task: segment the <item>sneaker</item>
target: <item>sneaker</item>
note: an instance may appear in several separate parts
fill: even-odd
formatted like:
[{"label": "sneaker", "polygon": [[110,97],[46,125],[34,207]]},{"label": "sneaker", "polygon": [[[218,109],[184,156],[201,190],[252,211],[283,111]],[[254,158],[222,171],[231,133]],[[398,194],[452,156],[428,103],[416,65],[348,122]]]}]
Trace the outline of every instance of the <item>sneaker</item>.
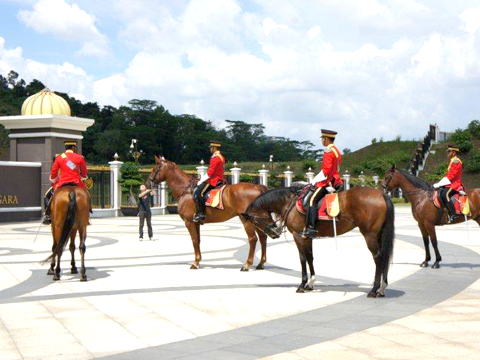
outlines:
[{"label": "sneaker", "polygon": [[141,237],[140,236],[139,241],[143,241],[143,238]]}]

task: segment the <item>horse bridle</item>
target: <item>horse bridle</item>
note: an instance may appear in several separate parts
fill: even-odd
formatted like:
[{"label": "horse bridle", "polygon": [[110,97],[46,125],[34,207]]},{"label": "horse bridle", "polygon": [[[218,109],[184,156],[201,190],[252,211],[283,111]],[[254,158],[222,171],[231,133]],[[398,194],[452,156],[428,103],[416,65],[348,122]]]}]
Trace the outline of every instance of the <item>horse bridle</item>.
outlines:
[{"label": "horse bridle", "polygon": [[150,181],[150,189],[154,188],[153,187],[152,184],[154,184],[154,180],[158,174],[161,169],[163,165],[163,162],[158,165],[158,166],[155,170],[153,176],[151,175],[150,174],[148,178]]},{"label": "horse bridle", "polygon": [[392,180],[395,172],[396,170],[393,171],[389,173],[390,176],[383,181],[381,185],[384,190],[387,191],[388,191],[388,186]]}]

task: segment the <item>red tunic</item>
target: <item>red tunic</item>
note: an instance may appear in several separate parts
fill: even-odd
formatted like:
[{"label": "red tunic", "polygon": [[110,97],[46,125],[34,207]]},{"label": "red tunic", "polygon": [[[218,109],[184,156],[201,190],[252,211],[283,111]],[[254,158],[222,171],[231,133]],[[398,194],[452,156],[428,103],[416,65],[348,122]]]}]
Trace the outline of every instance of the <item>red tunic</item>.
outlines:
[{"label": "red tunic", "polygon": [[224,171],[224,165],[226,161],[223,155],[218,151],[213,154],[210,160],[209,167],[207,171],[207,175],[209,176],[208,183],[212,186],[217,186],[218,182],[221,181],[225,182]]},{"label": "red tunic", "polygon": [[447,188],[451,188],[454,190],[459,191],[464,190],[464,187],[462,183],[462,169],[463,165],[461,160],[457,157],[453,157],[450,161],[446,176],[452,184],[446,185]]},{"label": "red tunic", "polygon": [[323,155],[322,168],[323,173],[327,178],[323,181],[319,182],[315,185],[317,188],[327,186],[331,183],[334,185],[344,184],[340,174],[340,168],[342,161],[342,156],[339,150],[334,144],[329,144],[325,150]]},{"label": "red tunic", "polygon": [[[85,188],[85,186],[81,179],[87,177],[87,171],[85,161],[82,155],[75,153],[71,150],[67,150],[66,152],[56,157],[53,165],[51,171],[50,180],[55,182],[53,188],[55,189],[67,183],[73,183],[81,187]],[[59,177],[57,180],[57,175]]]}]

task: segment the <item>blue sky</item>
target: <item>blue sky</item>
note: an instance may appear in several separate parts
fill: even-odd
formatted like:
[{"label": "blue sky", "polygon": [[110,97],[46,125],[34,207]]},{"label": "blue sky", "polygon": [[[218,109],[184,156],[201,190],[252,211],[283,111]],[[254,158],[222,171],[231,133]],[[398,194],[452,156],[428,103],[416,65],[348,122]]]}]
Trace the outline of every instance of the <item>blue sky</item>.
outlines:
[{"label": "blue sky", "polygon": [[329,128],[339,131],[339,147],[359,148],[368,144],[372,138],[394,139],[397,135],[410,139],[423,137],[430,123],[437,123],[446,131],[466,126],[470,120],[480,117],[480,1],[414,0],[166,0],[104,0],[0,0],[0,74],[14,69],[27,81],[37,78],[55,90],[66,92],[83,100],[119,106],[134,98],[154,99],[174,113],[194,113],[223,127],[225,118],[264,124],[269,135],[284,136],[299,140],[310,140],[319,145],[319,128]]}]

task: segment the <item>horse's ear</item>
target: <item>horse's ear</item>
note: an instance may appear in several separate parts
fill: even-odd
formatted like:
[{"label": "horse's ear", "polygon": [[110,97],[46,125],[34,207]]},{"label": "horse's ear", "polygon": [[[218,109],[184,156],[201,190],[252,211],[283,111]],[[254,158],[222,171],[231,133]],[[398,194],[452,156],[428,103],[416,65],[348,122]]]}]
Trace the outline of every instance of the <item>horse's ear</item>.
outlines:
[{"label": "horse's ear", "polygon": [[392,171],[395,171],[396,170],[396,166],[394,163],[391,168]]},{"label": "horse's ear", "polygon": [[154,154],[155,163],[158,164],[162,161],[161,160],[159,156],[155,155]]}]

